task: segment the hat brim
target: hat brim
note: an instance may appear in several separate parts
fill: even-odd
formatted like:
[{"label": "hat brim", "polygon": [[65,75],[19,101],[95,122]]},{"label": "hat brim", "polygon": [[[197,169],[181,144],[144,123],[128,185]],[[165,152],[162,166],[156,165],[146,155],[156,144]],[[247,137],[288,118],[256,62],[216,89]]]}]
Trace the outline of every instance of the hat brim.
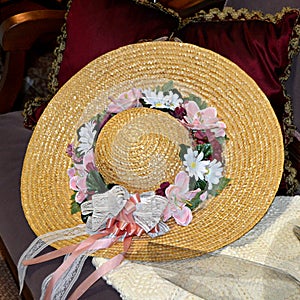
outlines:
[{"label": "hat brim", "polygon": [[[24,213],[32,229],[38,236],[48,232],[76,226],[82,222],[79,214],[70,215],[70,199],[71,193],[67,171],[71,160],[65,153],[67,145],[73,140],[79,123],[89,116],[88,110],[95,113],[94,100],[99,98],[96,109],[103,110],[108,104],[108,94],[114,91],[122,92],[136,86],[144,86],[152,82],[158,82],[162,79],[172,79],[188,92],[198,95],[210,105],[216,108],[219,116],[226,124],[228,140],[225,151],[225,167],[226,177],[231,179],[230,184],[216,197],[211,200],[206,207],[193,213],[193,221],[186,228],[169,221],[170,230],[166,235],[152,239],[145,235],[135,239],[126,257],[133,260],[160,260],[177,259],[214,251],[236,240],[249,231],[265,214],[272,202],[276,193],[282,176],[284,157],[284,153],[281,129],[269,101],[254,81],[236,65],[227,59],[211,51],[189,44],[174,42],[151,42],[126,46],[108,53],[94,60],[76,74],[58,91],[45,110],[34,131],[25,156],[21,181],[21,194]],[[111,257],[122,252],[122,243],[117,243],[112,247],[97,253],[105,257]],[[71,240],[59,241],[52,245],[57,248],[81,241],[82,236]]]}]

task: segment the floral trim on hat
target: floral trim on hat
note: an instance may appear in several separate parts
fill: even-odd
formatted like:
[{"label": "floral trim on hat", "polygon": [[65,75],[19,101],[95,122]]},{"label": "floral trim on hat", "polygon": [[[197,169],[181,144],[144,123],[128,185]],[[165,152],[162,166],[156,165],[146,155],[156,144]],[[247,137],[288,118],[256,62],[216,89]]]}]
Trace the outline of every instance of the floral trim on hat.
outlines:
[{"label": "floral trim on hat", "polygon": [[[230,180],[223,175],[224,167],[222,159],[223,145],[226,139],[226,125],[217,116],[217,112],[214,107],[210,107],[198,97],[192,94],[185,98],[174,86],[173,80],[153,89],[149,88],[145,89],[132,88],[131,90],[121,93],[116,99],[110,98],[111,102],[103,112],[95,116],[78,128],[77,133],[77,143],[68,145],[67,152],[72,161],[72,166],[68,170],[70,181],[70,187],[74,192],[72,196],[71,214],[81,211],[83,220],[87,223],[89,233],[95,233],[105,228],[108,221],[112,218],[116,218],[125,206],[128,199],[134,197],[137,202],[161,201],[164,205],[160,207],[159,218],[154,227],[145,229],[145,224],[138,224],[149,234],[154,228],[158,232],[157,225],[171,218],[175,219],[176,223],[182,226],[187,226],[192,220],[192,211],[200,207],[208,199],[216,195],[226,187]],[[175,177],[174,182],[162,182],[156,191],[147,191],[139,195],[132,195],[123,187],[118,186],[116,193],[111,197],[112,190],[117,187],[114,182],[105,183],[96,165],[94,156],[96,141],[101,130],[110,118],[123,111],[138,107],[146,107],[163,111],[171,115],[187,129],[192,140],[192,146],[180,145],[180,157],[182,161],[182,169]],[[113,212],[107,208],[110,204],[103,204],[109,197],[122,198],[121,202],[116,202],[113,209],[120,205],[119,209]],[[102,214],[96,221],[94,216]],[[102,204],[94,204],[99,200]],[[136,223],[136,215],[132,214]],[[107,211],[103,217],[103,210]]]}]

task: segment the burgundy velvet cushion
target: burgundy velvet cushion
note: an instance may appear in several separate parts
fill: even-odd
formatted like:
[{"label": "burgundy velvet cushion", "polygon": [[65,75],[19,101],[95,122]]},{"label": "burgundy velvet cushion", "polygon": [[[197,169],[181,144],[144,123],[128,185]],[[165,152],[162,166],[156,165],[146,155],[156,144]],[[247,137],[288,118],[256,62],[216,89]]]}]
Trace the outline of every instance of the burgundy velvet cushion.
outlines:
[{"label": "burgundy velvet cushion", "polygon": [[150,40],[169,35],[178,28],[178,19],[171,15],[157,9],[141,5],[131,0],[103,0],[99,1],[73,0],[68,16],[66,25],[67,27],[67,35],[66,46],[64,52],[64,58],[61,64],[58,77],[59,87],[85,65],[89,62],[102,54],[122,46],[135,43],[141,40]]}]

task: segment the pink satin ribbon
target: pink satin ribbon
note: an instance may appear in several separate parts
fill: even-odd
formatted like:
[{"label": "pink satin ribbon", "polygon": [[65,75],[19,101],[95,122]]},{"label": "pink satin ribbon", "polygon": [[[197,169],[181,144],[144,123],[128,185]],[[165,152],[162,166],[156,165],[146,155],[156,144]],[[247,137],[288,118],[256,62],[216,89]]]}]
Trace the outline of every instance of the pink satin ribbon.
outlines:
[{"label": "pink satin ribbon", "polygon": [[[81,248],[77,248],[82,244],[80,243],[64,247],[45,254],[38,257],[23,261],[22,263],[26,266],[48,261],[53,259],[73,252],[74,251],[78,250]],[[106,231],[93,235],[89,237],[84,241],[86,244],[90,241],[94,241],[97,239],[103,238],[103,237],[107,236],[110,232],[106,230]],[[87,247],[83,250],[83,251],[87,249]]]},{"label": "pink satin ribbon", "polygon": [[[23,261],[23,265],[30,265],[44,262],[67,254],[71,254],[57,269],[53,274],[46,289],[45,296],[46,300],[51,299],[52,290],[63,274],[81,254],[87,251],[96,251],[102,249],[106,249],[110,247],[121,238],[125,237],[123,243],[125,251],[110,259],[94,272],[80,284],[72,295],[70,299],[77,299],[93,284],[104,275],[118,266],[123,261],[132,241],[132,236],[141,236],[144,231],[140,226],[135,223],[132,213],[136,210],[135,206],[140,200],[139,195],[133,195],[127,202],[123,210],[119,213],[117,217],[107,220],[106,229],[98,233],[88,237],[87,239],[77,244],[69,246],[66,246],[62,248],[29,260]],[[154,232],[157,230],[157,226],[153,231]]]},{"label": "pink satin ribbon", "polygon": [[99,279],[110,271],[114,269],[121,264],[125,257],[125,255],[128,250],[130,246],[132,241],[132,237],[128,237],[127,239],[126,237],[123,243],[124,247],[124,252],[117,255],[103,264],[100,268],[97,269],[90,275],[78,286],[74,292],[70,297],[69,300],[76,300],[80,297]]},{"label": "pink satin ribbon", "polygon": [[117,241],[117,237],[113,238],[109,238],[98,240],[89,240],[88,242],[88,239],[79,244],[79,245],[76,249],[56,270],[53,274],[51,279],[47,287],[45,295],[45,299],[51,299],[51,297],[52,291],[56,283],[61,277],[64,273],[72,264],[80,254],[81,254],[85,251],[96,247],[94,246],[95,242],[99,242],[97,244],[97,250],[108,248],[115,242]]}]

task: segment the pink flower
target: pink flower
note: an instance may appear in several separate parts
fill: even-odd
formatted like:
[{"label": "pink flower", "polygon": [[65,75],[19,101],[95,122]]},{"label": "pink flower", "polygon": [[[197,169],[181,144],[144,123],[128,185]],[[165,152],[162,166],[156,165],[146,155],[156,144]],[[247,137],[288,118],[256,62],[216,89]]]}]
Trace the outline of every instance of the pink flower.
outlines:
[{"label": "pink flower", "polygon": [[71,178],[70,183],[70,188],[75,191],[76,191],[75,197],[75,201],[79,203],[82,203],[87,197],[87,196],[86,177],[75,176]]},{"label": "pink flower", "polygon": [[90,149],[83,157],[81,163],[75,163],[74,161],[74,167],[77,172],[80,176],[86,176],[86,173],[90,172],[92,170],[96,170],[94,155],[93,149]]},{"label": "pink flower", "polygon": [[75,176],[76,172],[76,170],[73,166],[71,169],[70,167],[67,171],[67,173],[70,179]]},{"label": "pink flower", "polygon": [[74,176],[70,178],[69,185],[70,183],[70,188],[75,191],[79,191],[78,190],[77,184],[78,176],[75,176],[74,174]]},{"label": "pink flower", "polygon": [[189,128],[194,129],[198,129],[198,130],[202,129],[201,123],[200,120],[200,110],[196,102],[192,101],[187,101],[182,105],[186,111],[186,116],[183,117],[183,125],[184,125]]},{"label": "pink flower", "polygon": [[181,206],[177,206],[173,203],[169,203],[165,209],[163,213],[163,220],[166,221],[171,217],[172,217],[175,219],[176,223],[182,226],[187,226],[192,220],[192,213],[190,209],[184,204],[181,204]]},{"label": "pink flower", "polygon": [[92,149],[91,149],[84,155],[83,159],[82,164],[74,164],[74,167],[68,169],[68,174],[70,178],[69,185],[70,183],[70,188],[76,192],[75,199],[76,202],[81,203],[87,198],[88,194],[86,183],[86,179],[88,174],[91,170],[96,170],[96,168],[94,160],[94,153]]},{"label": "pink flower", "polygon": [[206,190],[204,193],[200,195],[200,199],[201,201],[205,201],[206,200],[208,196],[208,192]]},{"label": "pink flower", "polygon": [[75,196],[75,201],[80,204],[81,203],[85,200],[87,195],[82,191],[78,191]]},{"label": "pink flower", "polygon": [[108,113],[118,113],[125,110],[129,109],[130,108],[143,106],[139,103],[139,99],[143,96],[139,89],[134,88],[129,91],[121,94],[120,94],[117,99],[115,99],[111,98],[112,103],[109,104],[107,110]]},{"label": "pink flower", "polygon": [[174,212],[173,216],[175,220],[178,225],[185,226],[189,225],[192,220],[192,213],[190,209],[188,207],[184,206],[180,209],[178,209]]},{"label": "pink flower", "polygon": [[84,155],[83,160],[83,166],[85,170],[85,171],[90,172],[92,170],[96,170],[95,162],[94,153],[93,149],[91,149]]},{"label": "pink flower", "polygon": [[186,200],[190,200],[191,199],[201,190],[199,189],[193,191],[189,191],[189,177],[187,173],[183,171],[181,171],[176,175],[174,184],[171,184],[166,190],[166,196],[170,201],[175,202],[180,202],[185,203]]},{"label": "pink flower", "polygon": [[224,137],[225,135],[225,130],[224,130],[226,127],[225,123],[220,121],[219,120],[217,117],[217,113],[216,109],[212,107],[208,107],[208,108],[201,110],[200,111],[202,124],[206,125],[205,126],[205,129],[210,129],[214,132],[216,137]]},{"label": "pink flower", "polygon": [[186,110],[187,114],[182,122],[182,124],[188,128],[196,130],[205,130],[209,129],[214,132],[217,137],[225,136],[225,131],[226,125],[217,118],[217,113],[216,108],[210,107],[200,110],[196,102],[192,101],[187,102],[182,105]]},{"label": "pink flower", "polygon": [[190,209],[185,206],[187,200],[190,200],[201,190],[199,189],[193,191],[189,191],[189,177],[187,173],[181,170],[176,176],[174,184],[171,184],[165,191],[167,199],[170,200],[163,214],[164,218],[164,221],[168,220],[170,217],[174,217],[176,223],[183,226],[187,226],[191,222],[192,218],[192,213]]},{"label": "pink flower", "polygon": [[174,184],[169,185],[165,192],[167,198],[173,202],[178,202],[176,201],[184,202],[186,199],[185,195],[188,191],[189,185],[189,177],[185,172],[181,171],[176,175],[175,182]]},{"label": "pink flower", "polygon": [[70,180],[70,188],[75,191],[76,191],[75,200],[76,202],[81,203],[87,196],[86,175],[85,177],[80,177],[82,176],[74,175]]}]

